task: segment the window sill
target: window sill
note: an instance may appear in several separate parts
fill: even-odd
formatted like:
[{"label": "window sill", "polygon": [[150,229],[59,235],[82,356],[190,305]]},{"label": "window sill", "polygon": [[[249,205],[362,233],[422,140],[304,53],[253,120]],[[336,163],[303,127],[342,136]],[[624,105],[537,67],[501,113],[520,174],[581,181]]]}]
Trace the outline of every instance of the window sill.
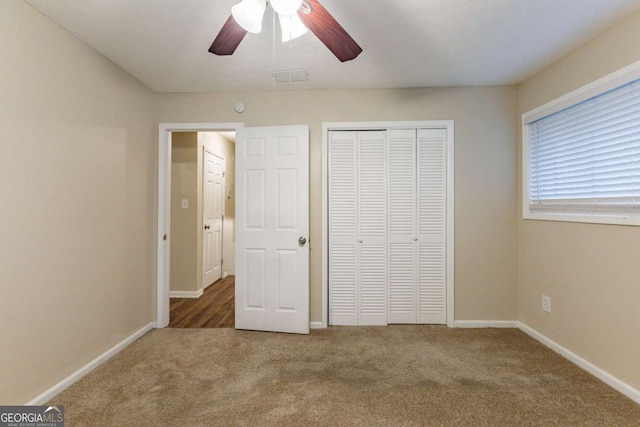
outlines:
[{"label": "window sill", "polygon": [[528,212],[523,215],[523,220],[536,220],[562,222],[587,223],[594,224],[616,225],[633,226],[640,226],[640,216],[630,216],[626,217],[620,216],[594,215],[551,214],[543,214],[537,213],[533,214]]}]

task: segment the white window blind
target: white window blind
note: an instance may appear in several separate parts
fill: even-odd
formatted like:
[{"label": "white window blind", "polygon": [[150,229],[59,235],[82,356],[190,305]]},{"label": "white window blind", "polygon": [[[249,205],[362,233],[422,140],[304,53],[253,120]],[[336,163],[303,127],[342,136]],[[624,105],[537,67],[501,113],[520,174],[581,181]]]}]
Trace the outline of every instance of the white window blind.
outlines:
[{"label": "white window blind", "polygon": [[528,140],[528,207],[531,214],[547,214],[634,217],[640,217],[640,79],[606,92],[527,124]]}]

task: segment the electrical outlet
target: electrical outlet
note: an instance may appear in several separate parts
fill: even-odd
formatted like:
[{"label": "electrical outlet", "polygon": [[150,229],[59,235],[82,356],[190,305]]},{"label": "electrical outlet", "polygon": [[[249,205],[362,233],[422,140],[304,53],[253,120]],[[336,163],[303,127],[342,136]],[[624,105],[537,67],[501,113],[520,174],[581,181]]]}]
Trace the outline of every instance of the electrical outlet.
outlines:
[{"label": "electrical outlet", "polygon": [[551,308],[551,297],[543,294],[542,297],[542,310],[546,312],[551,313],[552,309]]}]

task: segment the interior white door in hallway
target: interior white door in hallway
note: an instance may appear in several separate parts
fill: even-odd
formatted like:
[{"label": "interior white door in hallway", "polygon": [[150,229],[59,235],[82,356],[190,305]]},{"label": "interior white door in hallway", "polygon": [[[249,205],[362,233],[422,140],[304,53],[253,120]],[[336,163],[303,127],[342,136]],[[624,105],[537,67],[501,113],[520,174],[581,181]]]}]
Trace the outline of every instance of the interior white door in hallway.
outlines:
[{"label": "interior white door in hallway", "polygon": [[309,195],[309,130],[307,125],[238,129],[236,137],[236,192],[237,196],[236,235],[236,304],[235,321],[237,329],[244,329],[309,334]]},{"label": "interior white door in hallway", "polygon": [[203,159],[203,240],[203,263],[203,278],[202,283],[204,289],[222,277],[222,227],[224,216],[225,161],[223,157],[212,153],[205,149]]}]

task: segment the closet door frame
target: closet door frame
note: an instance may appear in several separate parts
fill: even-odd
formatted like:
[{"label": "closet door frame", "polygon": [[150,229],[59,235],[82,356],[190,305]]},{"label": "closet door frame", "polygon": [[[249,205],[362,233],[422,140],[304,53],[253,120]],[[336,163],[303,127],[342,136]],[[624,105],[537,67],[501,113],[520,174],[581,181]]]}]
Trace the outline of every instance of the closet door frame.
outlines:
[{"label": "closet door frame", "polygon": [[455,316],[454,285],[454,185],[454,120],[440,120],[438,121],[412,121],[390,122],[327,122],[322,124],[322,263],[321,274],[322,296],[322,322],[311,322],[311,328],[327,328],[329,321],[328,290],[328,239],[329,235],[328,222],[328,165],[329,131],[348,131],[406,129],[446,129],[447,133],[446,150],[446,218],[447,225],[446,236],[446,272],[447,276],[446,283],[446,323],[448,327],[454,327]]}]

